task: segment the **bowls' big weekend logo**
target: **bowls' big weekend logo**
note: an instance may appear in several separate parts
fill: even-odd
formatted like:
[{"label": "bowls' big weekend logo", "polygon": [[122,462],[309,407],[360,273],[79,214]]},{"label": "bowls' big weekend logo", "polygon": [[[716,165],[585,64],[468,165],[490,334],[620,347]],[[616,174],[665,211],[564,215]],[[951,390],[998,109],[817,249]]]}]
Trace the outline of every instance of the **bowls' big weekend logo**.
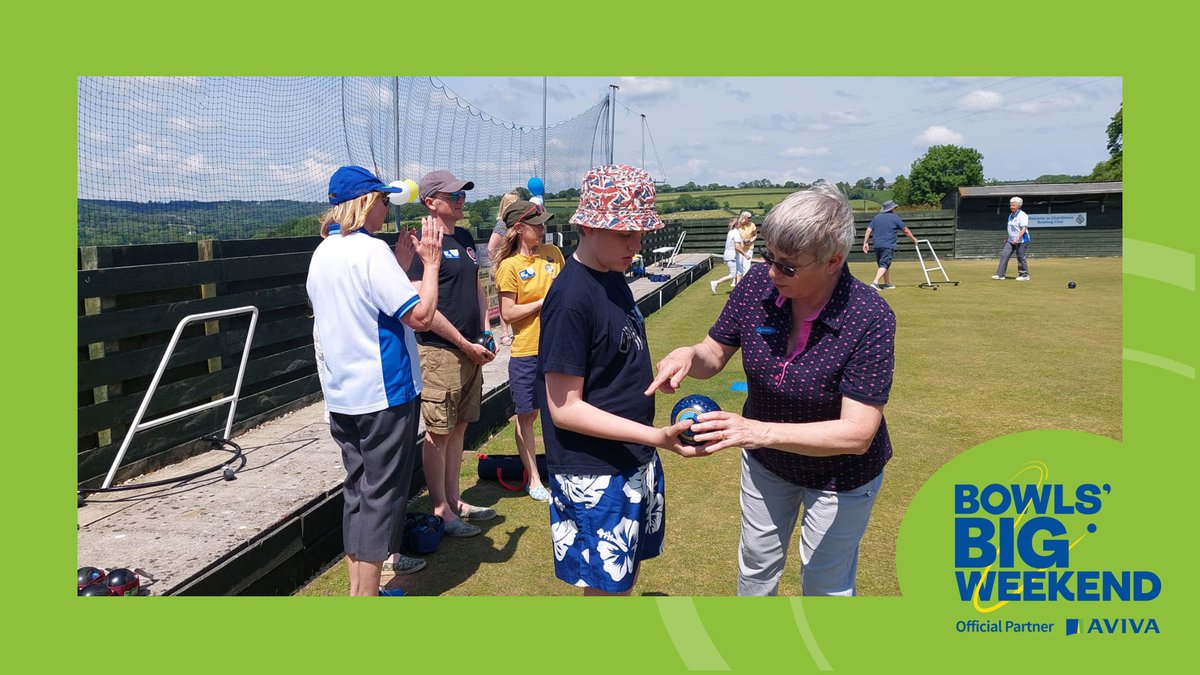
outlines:
[{"label": "bowls' big weekend logo", "polygon": [[[1091,483],[1067,484],[1045,482],[1047,467],[1039,461],[1024,466],[1008,483],[955,483],[954,488],[954,577],[960,601],[969,602],[977,612],[986,616],[1010,603],[1084,603],[1093,610],[1098,602],[1141,603],[1156,599],[1163,588],[1157,573],[1147,570],[1080,569],[1072,564],[1072,552],[1096,532],[1112,485]],[[1160,633],[1155,618],[1124,616],[1066,620],[1066,633]],[[1003,621],[992,619],[958,621],[958,632],[1049,632],[1053,623]]]}]

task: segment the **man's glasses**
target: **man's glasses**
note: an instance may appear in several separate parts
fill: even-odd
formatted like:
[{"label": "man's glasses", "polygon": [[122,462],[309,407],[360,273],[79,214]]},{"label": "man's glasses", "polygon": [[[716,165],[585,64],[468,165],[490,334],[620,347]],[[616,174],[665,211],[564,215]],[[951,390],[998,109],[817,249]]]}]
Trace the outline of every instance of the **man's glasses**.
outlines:
[{"label": "man's glasses", "polygon": [[437,193],[444,199],[451,202],[456,202],[465,200],[466,195],[466,191],[461,190],[454,192],[448,192]]},{"label": "man's glasses", "polygon": [[794,277],[798,271],[817,262],[817,258],[803,265],[797,266],[793,266],[782,263],[775,259],[768,251],[763,251],[763,260],[770,266],[774,266],[779,272],[788,277]]}]

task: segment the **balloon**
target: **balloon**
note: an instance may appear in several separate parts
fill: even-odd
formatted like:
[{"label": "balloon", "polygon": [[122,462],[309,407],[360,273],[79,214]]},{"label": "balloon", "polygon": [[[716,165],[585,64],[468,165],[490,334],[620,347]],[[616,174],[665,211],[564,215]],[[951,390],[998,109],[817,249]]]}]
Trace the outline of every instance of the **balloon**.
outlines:
[{"label": "balloon", "polygon": [[539,206],[544,206],[544,199],[541,195],[531,196],[530,202],[535,204]]},{"label": "balloon", "polygon": [[531,194],[535,196],[540,196],[544,194],[544,185],[542,179],[536,176],[529,179],[527,187]]},{"label": "balloon", "polygon": [[401,188],[401,192],[395,193],[389,193],[389,201],[395,205],[402,205],[416,201],[418,194],[418,186],[412,179],[404,179],[389,183],[389,187],[397,188]]}]

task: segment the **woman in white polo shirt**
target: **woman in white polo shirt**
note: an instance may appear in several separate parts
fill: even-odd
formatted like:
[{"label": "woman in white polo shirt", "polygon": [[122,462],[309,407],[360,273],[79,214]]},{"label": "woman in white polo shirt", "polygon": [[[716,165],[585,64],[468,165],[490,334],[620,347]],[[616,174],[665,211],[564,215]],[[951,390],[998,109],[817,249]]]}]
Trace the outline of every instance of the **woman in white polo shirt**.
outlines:
[{"label": "woman in white polo shirt", "polygon": [[[387,218],[388,193],[401,191],[387,186],[364,167],[340,167],[329,180],[329,208],[320,218],[322,242],[313,253],[306,284],[323,353],[321,383],[330,417],[331,434],[340,447],[347,475],[344,485],[343,538],[349,571],[351,595],[378,595],[385,558],[399,550],[408,488],[416,454],[415,437],[422,379],[413,330],[429,329],[436,312],[438,270],[441,257],[441,229],[426,218],[419,243],[412,233],[401,233],[394,252],[375,236]],[[425,264],[425,293],[419,298],[396,258],[410,258],[415,252]]]}]

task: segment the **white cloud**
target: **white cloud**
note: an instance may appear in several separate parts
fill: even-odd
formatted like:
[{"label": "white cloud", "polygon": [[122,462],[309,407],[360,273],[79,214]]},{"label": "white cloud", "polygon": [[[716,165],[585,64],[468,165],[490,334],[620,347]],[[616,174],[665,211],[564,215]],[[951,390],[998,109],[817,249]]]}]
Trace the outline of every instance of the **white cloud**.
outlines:
[{"label": "white cloud", "polygon": [[221,128],[221,123],[213,119],[195,118],[189,118],[178,116],[173,116],[168,120],[168,124],[184,132],[207,131],[213,131]]},{"label": "white cloud", "polygon": [[750,118],[740,121],[726,121],[721,123],[728,126],[743,126],[749,129],[790,133],[817,132],[827,132],[842,127],[851,127],[864,125],[870,123],[866,116],[853,110],[840,110],[821,113],[804,117],[794,112],[785,114],[775,113],[765,117]]},{"label": "white cloud", "polygon": [[807,157],[827,154],[830,150],[826,147],[809,148],[801,146],[796,146],[782,150],[777,154],[787,157]]},{"label": "white cloud", "polygon": [[876,173],[881,177],[885,177],[890,175],[894,175],[892,167],[881,165],[876,168]]},{"label": "white cloud", "polygon": [[133,97],[126,99],[126,106],[131,109],[143,113],[156,113],[159,111],[159,107],[155,103],[145,99]]},{"label": "white cloud", "polygon": [[1001,107],[1004,101],[1003,95],[996,92],[984,90],[975,90],[959,99],[959,105],[962,109],[970,111],[981,111],[994,110]]},{"label": "white cloud", "polygon": [[1069,94],[1060,96],[1022,102],[1009,107],[1013,112],[1023,114],[1040,114],[1085,108],[1086,100],[1083,96],[1076,94]]},{"label": "white cloud", "polygon": [[623,99],[630,100],[645,101],[664,97],[675,93],[676,80],[664,78],[621,77],[617,97],[618,103]]},{"label": "white cloud", "polygon": [[964,138],[962,134],[945,127],[935,125],[927,128],[914,142],[915,145],[925,144],[928,145],[959,144],[963,142]]}]

